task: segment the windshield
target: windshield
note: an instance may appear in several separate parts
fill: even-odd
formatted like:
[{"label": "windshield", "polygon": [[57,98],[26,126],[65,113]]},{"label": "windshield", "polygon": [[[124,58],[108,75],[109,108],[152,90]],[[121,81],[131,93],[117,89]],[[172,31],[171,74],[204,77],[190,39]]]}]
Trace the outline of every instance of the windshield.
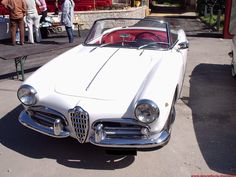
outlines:
[{"label": "windshield", "polygon": [[92,45],[100,47],[120,47],[126,48],[149,49],[166,49],[170,47],[169,31],[167,23],[161,21],[141,19],[128,19],[120,18],[118,19],[105,19],[97,20],[92,27],[88,36],[85,41],[84,45]]}]

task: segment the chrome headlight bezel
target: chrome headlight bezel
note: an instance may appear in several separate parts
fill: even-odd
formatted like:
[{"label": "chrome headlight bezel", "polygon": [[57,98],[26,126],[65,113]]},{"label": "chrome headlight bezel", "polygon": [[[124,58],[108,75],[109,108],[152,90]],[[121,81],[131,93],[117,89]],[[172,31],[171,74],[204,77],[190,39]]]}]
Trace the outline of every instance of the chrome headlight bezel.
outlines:
[{"label": "chrome headlight bezel", "polygon": [[135,116],[140,122],[149,124],[155,121],[159,116],[160,112],[158,107],[153,101],[146,99],[142,99],[144,100],[139,100],[136,105],[134,112]]},{"label": "chrome headlight bezel", "polygon": [[28,85],[23,85],[18,89],[17,94],[17,96],[21,103],[27,106],[31,106],[36,104],[37,100],[36,94],[38,93],[36,91],[32,86]]}]

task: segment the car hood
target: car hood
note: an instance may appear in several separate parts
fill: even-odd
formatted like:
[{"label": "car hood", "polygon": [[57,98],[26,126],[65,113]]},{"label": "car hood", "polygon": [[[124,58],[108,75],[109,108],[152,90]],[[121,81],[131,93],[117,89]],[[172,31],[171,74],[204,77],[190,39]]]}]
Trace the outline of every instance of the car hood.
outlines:
[{"label": "car hood", "polygon": [[[76,53],[76,52],[67,53],[64,60],[61,60],[60,64],[64,69],[57,74],[58,78],[55,84],[55,91],[60,94],[88,98],[98,99],[105,100],[128,99],[133,99],[138,92],[142,85],[146,77],[152,68],[153,63],[153,59],[150,54],[150,52],[143,52],[143,50],[131,49],[107,48],[99,48],[93,49],[84,49],[81,51]],[[156,52],[155,54],[155,58],[161,58],[161,55]]]}]

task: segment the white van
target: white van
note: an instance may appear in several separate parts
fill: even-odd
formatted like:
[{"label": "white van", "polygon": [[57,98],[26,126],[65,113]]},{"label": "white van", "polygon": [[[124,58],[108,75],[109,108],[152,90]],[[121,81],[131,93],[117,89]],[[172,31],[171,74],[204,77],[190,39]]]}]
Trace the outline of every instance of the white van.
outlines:
[{"label": "white van", "polygon": [[232,1],[232,5],[230,20],[229,28],[229,32],[233,35],[234,35],[233,39],[232,40],[232,50],[229,54],[229,55],[232,59],[231,65],[232,71],[232,75],[236,80],[236,1]]},{"label": "white van", "polygon": [[232,75],[236,80],[236,36],[234,36],[232,40],[232,50],[229,54],[230,57],[232,57],[231,66],[232,71]]}]

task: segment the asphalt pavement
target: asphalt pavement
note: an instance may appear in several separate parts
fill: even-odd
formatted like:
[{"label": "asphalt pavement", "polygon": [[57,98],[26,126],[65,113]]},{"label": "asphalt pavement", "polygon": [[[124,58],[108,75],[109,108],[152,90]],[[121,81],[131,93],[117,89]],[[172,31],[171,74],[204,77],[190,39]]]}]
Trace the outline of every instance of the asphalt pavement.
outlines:
[{"label": "asphalt pavement", "polygon": [[[0,79],[8,78],[12,76],[16,75],[15,70],[15,65],[14,60],[3,60],[1,57],[2,55],[6,56],[6,53],[16,53],[20,51],[20,50],[31,51],[28,53],[32,53],[34,54],[29,54],[25,63],[25,68],[26,72],[31,72],[33,71],[57,56],[66,51],[77,45],[81,44],[83,42],[88,30],[85,30],[81,31],[81,37],[78,37],[78,33],[76,28],[74,32],[75,39],[73,44],[69,44],[67,35],[65,31],[48,35],[48,37],[43,39],[40,43],[37,43],[31,44],[26,41],[24,45],[20,45],[12,46],[11,43],[10,39],[0,41],[0,68],[1,68],[0,73]],[[45,49],[45,52],[41,53],[38,52],[38,50],[43,50],[39,48],[41,48]],[[57,50],[51,50],[51,48],[55,49]],[[26,39],[27,41],[27,36]]]},{"label": "asphalt pavement", "polygon": [[[19,86],[22,82],[4,77],[0,78],[0,177],[13,177],[17,176],[32,177],[42,177],[53,176],[60,177],[64,176],[109,177],[177,177],[191,177],[191,175],[236,175],[236,109],[236,81],[231,77],[229,52],[231,47],[231,40],[222,39],[214,35],[207,34],[207,28],[196,17],[186,18],[188,17],[181,18],[173,17],[178,24],[174,25],[181,27],[187,32],[190,45],[188,56],[188,62],[181,99],[177,101],[176,110],[176,119],[173,127],[171,140],[166,146],[158,150],[148,152],[139,150],[136,156],[114,155],[107,155],[103,149],[94,146],[90,144],[80,144],[75,140],[71,138],[63,139],[55,139],[30,130],[24,127],[18,123],[17,117],[22,108],[16,97],[16,92]],[[44,55],[40,58],[36,57],[27,61],[29,67],[34,66],[33,61],[37,60],[38,66],[52,59],[57,54],[53,52],[51,55]],[[154,15],[147,18],[162,18]],[[0,66],[5,68],[7,64]],[[33,72],[30,72],[26,75],[28,76]]]}]

